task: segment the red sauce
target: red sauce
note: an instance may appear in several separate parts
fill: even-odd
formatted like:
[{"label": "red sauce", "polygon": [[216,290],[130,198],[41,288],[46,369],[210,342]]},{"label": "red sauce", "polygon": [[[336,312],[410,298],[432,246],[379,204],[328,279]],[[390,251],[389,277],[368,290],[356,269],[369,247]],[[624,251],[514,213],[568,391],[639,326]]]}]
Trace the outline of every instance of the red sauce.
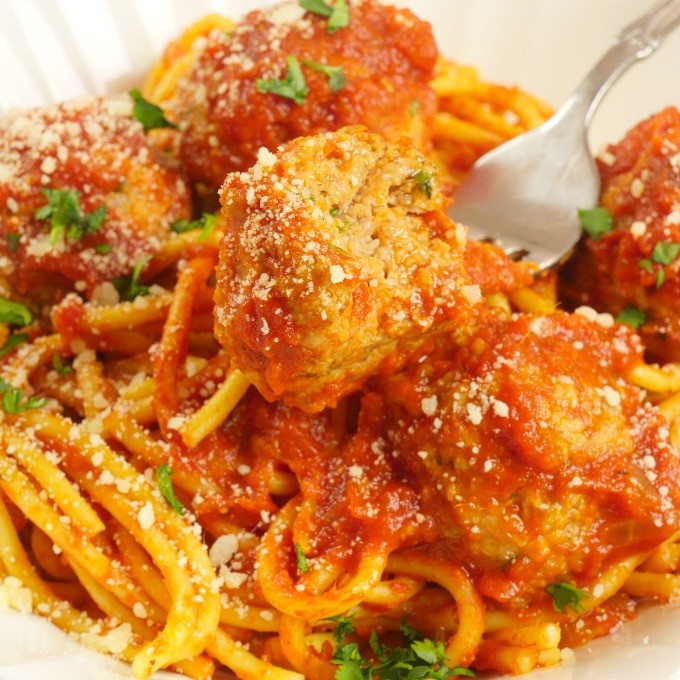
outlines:
[{"label": "red sauce", "polygon": [[73,340],[86,336],[88,332],[85,320],[85,307],[83,302],[78,296],[69,296],[52,309],[52,322],[56,331],[60,334],[64,348],[69,349]]},{"label": "red sauce", "polygon": [[[187,466],[209,476],[230,491],[234,509],[252,514],[239,516],[254,531],[260,532],[267,528],[269,518],[260,511],[266,509],[274,516],[277,499],[268,495],[267,486],[272,469],[291,471],[297,479],[305,502],[293,526],[293,541],[306,545],[307,558],[321,557],[351,573],[368,544],[392,550],[400,546],[434,538],[432,522],[421,515],[415,490],[406,482],[387,445],[375,444],[369,430],[374,427],[382,406],[379,401],[364,401],[361,419],[367,421],[356,436],[347,438],[344,409],[311,415],[280,403],[268,404],[252,389],[239,405],[227,423],[194,449],[173,460],[173,470]],[[211,508],[207,502],[196,510],[200,514],[217,510],[217,506]],[[243,463],[250,469],[244,474],[236,472]]]},{"label": "red sauce", "polygon": [[[181,157],[191,180],[217,189],[229,171],[246,169],[254,163],[260,146],[273,151],[284,142],[301,135],[310,135],[360,123],[392,139],[407,135],[423,148],[430,144],[423,123],[435,112],[436,98],[428,84],[437,58],[437,51],[429,24],[419,20],[409,11],[384,6],[374,0],[351,4],[351,25],[331,35],[326,31],[326,20],[310,12],[295,12],[292,20],[280,18],[281,9],[251,12],[231,34],[212,32],[188,76],[179,83],[174,115],[182,124]],[[331,92],[327,75],[302,66],[309,94],[300,105],[274,94],[258,92],[257,79],[285,79],[286,59],[289,55],[321,64],[342,67],[347,83],[341,90]]]},{"label": "red sauce", "polygon": [[521,608],[530,601],[549,606],[545,585],[559,581],[583,582],[595,577],[606,565],[655,546],[673,533],[677,518],[679,463],[670,446],[662,415],[650,405],[641,404],[639,390],[624,380],[629,370],[641,361],[641,346],[635,335],[622,326],[607,330],[577,315],[558,314],[548,317],[521,316],[513,320],[492,316],[464,349],[443,351],[402,373],[377,383],[366,401],[372,415],[363,414],[358,434],[369,448],[372,436],[384,441],[396,453],[421,500],[423,512],[432,518],[443,543],[436,549],[472,570],[481,593],[509,607]]},{"label": "red sauce", "polygon": [[[586,585],[610,564],[653,547],[670,536],[677,524],[679,463],[668,442],[661,414],[640,399],[640,391],[625,378],[641,361],[642,347],[637,336],[621,325],[606,329],[578,315],[504,317],[491,312],[463,349],[441,344],[397,375],[374,379],[361,399],[358,423],[354,424],[352,402],[312,415],[278,402],[271,405],[252,389],[225,423],[191,451],[174,442],[168,448],[168,461],[176,472],[187,470],[216,482],[226,495],[193,500],[196,513],[203,518],[223,516],[255,533],[263,534],[282,501],[270,493],[269,480],[274,471],[291,471],[297,479],[305,502],[286,540],[303,545],[308,559],[321,558],[351,574],[369,544],[387,551],[415,546],[461,565],[471,572],[481,593],[521,616],[528,607],[553,611],[545,586],[561,580]],[[633,613],[624,601],[610,604],[585,620],[584,629],[568,628],[570,644],[605,633]],[[55,325],[67,336],[79,328],[82,305],[64,304],[56,312]],[[201,402],[200,380],[190,385],[187,403]],[[295,556],[291,550],[285,568],[296,574]]]},{"label": "red sauce", "polygon": [[499,292],[507,293],[522,287],[532,286],[533,280],[532,273],[536,267],[532,263],[524,262],[514,262],[507,257],[500,248],[495,245],[468,240],[465,252],[465,267],[469,273],[472,281],[480,286],[482,292],[486,295]]},{"label": "red sauce", "polygon": [[[83,290],[91,290],[99,283],[127,273],[147,254],[157,251],[170,232],[169,226],[174,220],[188,216],[189,193],[179,174],[159,161],[139,123],[132,119],[129,101],[120,99],[90,98],[61,104],[45,109],[34,109],[3,118],[0,125],[0,251],[13,265],[9,277],[18,291],[25,293],[40,291],[52,300],[72,288],[74,282],[82,282]],[[88,215],[104,205],[106,216],[97,231],[79,238],[59,236],[53,244],[50,239],[51,218],[37,219],[34,212],[49,204],[42,192],[44,188],[77,192],[81,214]],[[103,253],[95,249],[105,245],[110,249]],[[12,247],[11,238],[18,239]]]},{"label": "red sauce", "polygon": [[564,294],[574,304],[587,304],[616,315],[629,305],[645,311],[647,323],[640,329],[650,353],[659,360],[680,360],[680,259],[674,258],[666,264],[651,261],[657,243],[680,243],[680,112],[675,108],[668,108],[635,126],[617,145],[610,145],[598,164],[602,180],[602,205],[613,214],[615,229],[597,238],[586,238],[574,259],[563,273]]}]

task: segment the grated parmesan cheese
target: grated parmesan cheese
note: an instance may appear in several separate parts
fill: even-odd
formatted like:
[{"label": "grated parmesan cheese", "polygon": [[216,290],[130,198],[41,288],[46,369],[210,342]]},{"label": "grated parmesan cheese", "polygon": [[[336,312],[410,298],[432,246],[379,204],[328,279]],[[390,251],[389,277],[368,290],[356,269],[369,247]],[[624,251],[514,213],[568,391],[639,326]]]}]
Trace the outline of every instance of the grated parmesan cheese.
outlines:
[{"label": "grated parmesan cheese", "polygon": [[147,501],[142,507],[139,511],[137,516],[137,520],[142,530],[148,530],[154,525],[155,521],[155,515],[153,507],[151,502]]}]

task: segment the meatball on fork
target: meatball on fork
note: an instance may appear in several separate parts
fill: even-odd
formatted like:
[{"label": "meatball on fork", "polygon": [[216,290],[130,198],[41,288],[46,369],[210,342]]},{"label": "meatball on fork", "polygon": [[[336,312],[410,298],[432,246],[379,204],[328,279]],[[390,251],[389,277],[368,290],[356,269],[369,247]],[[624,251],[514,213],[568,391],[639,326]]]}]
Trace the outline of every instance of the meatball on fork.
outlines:
[{"label": "meatball on fork", "polygon": [[216,297],[216,334],[236,362],[268,400],[280,399],[311,412],[336,404],[339,398],[361,387],[368,377],[386,367],[393,367],[437,333],[469,328],[483,299],[479,287],[471,281],[464,265],[465,229],[452,223],[445,213],[446,200],[438,185],[435,167],[408,142],[393,144],[357,125],[332,133],[297,139],[284,146],[276,155],[262,149],[258,162],[249,172],[229,174],[223,185],[221,199],[228,226],[221,248]]}]

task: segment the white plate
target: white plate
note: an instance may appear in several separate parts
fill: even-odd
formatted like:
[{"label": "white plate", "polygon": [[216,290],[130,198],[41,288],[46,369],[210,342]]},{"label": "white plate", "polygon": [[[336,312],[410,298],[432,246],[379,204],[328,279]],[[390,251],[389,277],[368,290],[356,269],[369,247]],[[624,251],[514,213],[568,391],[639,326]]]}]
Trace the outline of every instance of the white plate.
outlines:
[{"label": "white plate", "polygon": [[[236,18],[267,0],[0,0],[0,110],[41,104],[85,94],[119,92],[137,83],[170,38],[194,19],[215,10]],[[441,51],[458,62],[477,65],[485,78],[519,85],[558,106],[612,40],[618,29],[652,4],[650,0],[392,0],[433,23]],[[680,608],[653,608],[615,634],[577,651],[577,663],[524,676],[541,680],[680,680]],[[117,680],[130,677],[128,667],[82,649],[44,621],[14,614],[0,614],[0,680]],[[591,138],[595,150],[608,141],[615,141],[633,124],[667,105],[680,104],[680,31],[669,38],[659,53],[629,72],[608,96],[597,115]]]}]

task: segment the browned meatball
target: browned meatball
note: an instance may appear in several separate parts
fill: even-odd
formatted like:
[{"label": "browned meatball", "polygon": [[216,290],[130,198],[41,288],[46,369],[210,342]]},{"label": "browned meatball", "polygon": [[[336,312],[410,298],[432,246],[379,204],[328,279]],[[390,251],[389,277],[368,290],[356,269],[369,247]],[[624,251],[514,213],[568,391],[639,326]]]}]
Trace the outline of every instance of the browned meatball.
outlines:
[{"label": "browned meatball", "polygon": [[[352,124],[363,124],[393,140],[405,134],[423,148],[429,143],[425,123],[435,110],[436,98],[428,84],[438,55],[429,25],[416,18],[410,11],[385,6],[375,0],[355,0],[350,3],[349,25],[332,33],[327,30],[327,18],[305,11],[296,0],[287,0],[269,8],[252,12],[230,33],[214,31],[199,45],[193,65],[178,83],[175,99],[165,103],[182,130],[181,157],[192,182],[201,182],[217,190],[228,171],[248,169],[255,161],[260,146],[273,151],[281,144],[298,136],[333,130]],[[304,83],[293,87],[298,100],[270,92],[260,81],[287,80],[291,58],[296,59]],[[334,78],[315,69],[329,66],[337,70]]]},{"label": "browned meatball", "polygon": [[364,409],[357,438],[365,446],[396,453],[419,490],[424,509],[438,523],[444,551],[473,571],[484,595],[519,609],[535,598],[548,598],[543,589],[552,582],[567,581],[587,587],[607,565],[657,546],[676,531],[680,501],[680,462],[670,443],[665,420],[655,407],[641,401],[641,391],[627,380],[630,371],[641,362],[642,344],[628,328],[611,324],[608,330],[582,316],[559,313],[547,317],[491,315],[465,347],[433,356],[398,375],[387,378],[365,397]]},{"label": "browned meatball", "polygon": [[31,294],[37,289],[68,290],[76,283],[79,290],[92,291],[98,284],[129,272],[146,255],[159,249],[173,221],[189,216],[189,196],[186,186],[178,172],[161,164],[147,140],[141,124],[132,119],[131,100],[126,96],[119,98],[87,98],[39,109],[17,112],[0,120],[0,251],[4,254],[5,274],[20,293]]},{"label": "browned meatball", "polygon": [[405,142],[393,145],[362,127],[348,127],[334,133],[295,139],[274,155],[263,149],[258,163],[247,173],[233,173],[226,178],[221,197],[228,228],[221,246],[216,295],[216,334],[238,365],[268,399],[279,399],[311,411],[334,405],[341,396],[356,389],[386,361],[400,363],[403,354],[423,345],[434,332],[470,326],[482,297],[479,287],[471,282],[464,266],[464,230],[448,220],[434,168],[420,152]]},{"label": "browned meatball", "polygon": [[610,146],[598,160],[602,183],[602,205],[613,215],[613,230],[584,239],[571,261],[562,273],[562,294],[572,305],[585,304],[617,315],[628,307],[636,309],[632,318],[642,324],[640,331],[651,354],[658,360],[680,361],[680,222],[680,110],[669,108],[642,122],[630,131],[619,144]]}]

